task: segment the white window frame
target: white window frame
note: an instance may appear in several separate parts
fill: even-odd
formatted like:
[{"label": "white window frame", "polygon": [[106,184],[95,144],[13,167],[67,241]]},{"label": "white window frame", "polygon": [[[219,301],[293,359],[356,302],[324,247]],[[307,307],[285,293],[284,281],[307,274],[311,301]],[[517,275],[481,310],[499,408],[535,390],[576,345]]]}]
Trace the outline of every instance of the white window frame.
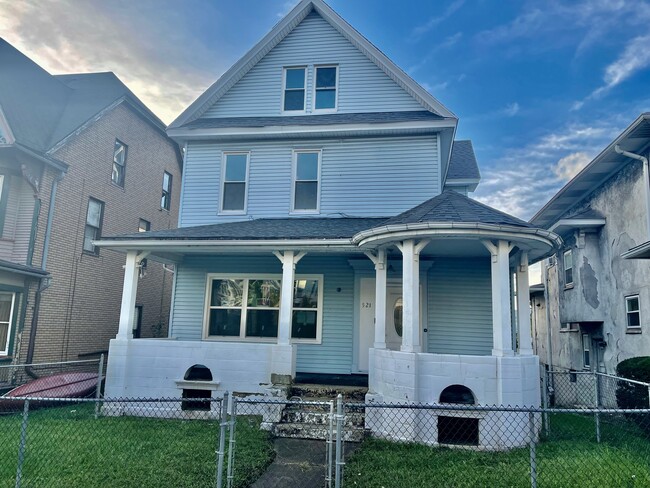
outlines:
[{"label": "white window frame", "polygon": [[[124,189],[125,185],[126,168],[127,164],[128,150],[128,146],[119,139],[115,139],[113,155],[112,169],[111,174],[111,179],[112,183],[121,188]],[[118,163],[116,160],[116,151],[115,151],[117,144],[123,148],[123,164]],[[114,170],[117,165],[118,169],[117,175],[121,175],[121,184],[118,178],[117,182],[114,178],[115,173]],[[120,171],[120,167],[121,169],[121,174]]]},{"label": "white window frame", "polygon": [[[563,252],[563,274],[564,284],[565,288],[572,288],[575,282],[574,271],[574,258],[572,249],[569,249]],[[566,274],[569,269],[571,269],[571,282],[566,282]],[[567,267],[566,263],[568,254],[571,258],[571,266]]]},{"label": "white window frame", "polygon": [[[235,273],[207,273],[206,278],[203,329],[203,340],[210,341],[237,342],[277,343],[277,337],[246,337],[247,304],[248,292],[248,282],[252,280],[278,280],[281,284],[282,274],[257,274]],[[209,335],[210,301],[212,289],[212,282],[216,279],[245,280],[246,282],[243,290],[239,336],[219,336]],[[322,324],[323,301],[324,292],[323,285],[323,274],[305,275],[294,275],[294,282],[300,280],[318,280],[317,321],[316,339],[290,339],[291,343],[314,344],[321,344],[323,323]],[[255,307],[262,309],[276,310],[272,307]],[[293,304],[290,317],[293,317]],[[280,305],[283,297],[280,294]],[[297,308],[298,311],[304,308]]]},{"label": "white window frame", "polygon": [[[291,195],[291,207],[290,214],[320,214],[321,188],[322,174],[321,176],[322,160],[322,149],[311,149],[305,148],[303,149],[294,149],[292,155],[292,172]],[[318,170],[317,174],[318,178],[317,183],[317,194],[316,209],[295,209],[295,191],[297,179],[297,161],[299,153],[318,153]],[[298,180],[301,181],[313,181],[311,180]]]},{"label": "white window frame", "polygon": [[[591,339],[590,334],[584,333],[581,335],[581,339],[582,359],[583,369],[587,370],[591,370],[591,361],[592,357],[591,352]],[[585,353],[588,353],[589,358],[588,365],[585,361]]]},{"label": "white window frame", "polygon": [[[312,112],[317,113],[332,113],[337,112],[338,108],[339,80],[339,65],[335,64],[325,64],[321,65],[315,65],[313,70],[312,97],[312,106],[313,104]],[[336,68],[335,91],[335,104],[334,108],[316,109],[316,102],[317,82],[316,84],[317,76],[317,70],[320,68]]]},{"label": "white window frame", "polygon": [[11,343],[11,339],[13,331],[14,314],[15,308],[16,292],[6,292],[2,291],[1,293],[12,294],[11,302],[11,306],[9,319],[7,333],[7,337],[6,342],[4,346],[4,349],[0,350],[0,357],[9,355],[9,344]]},{"label": "white window frame", "polygon": [[[626,328],[629,330],[641,330],[641,323],[642,325],[641,316],[641,302],[639,293],[633,295],[629,295],[625,297],[625,314]],[[629,315],[632,313],[638,313],[639,317],[639,326],[629,326]],[[628,305],[633,299],[637,299],[638,306],[639,304],[638,310],[632,311],[628,310]]]},{"label": "white window frame", "polygon": [[[307,111],[307,103],[308,81],[309,70],[308,66],[304,65],[300,65],[296,66],[287,66],[283,67],[282,78],[282,86],[281,109],[281,113],[290,115],[301,114],[305,114]],[[304,83],[304,87],[303,110],[285,110],[285,95],[287,90],[286,85],[286,80],[287,70],[291,69],[303,69],[305,74]]]},{"label": "white window frame", "polygon": [[[249,186],[250,159],[251,151],[223,151],[221,157],[221,178],[219,204],[219,215],[246,215],[247,213],[248,196]],[[224,210],[223,206],[225,193],[224,191],[226,182],[225,180],[227,161],[227,155],[246,155],[246,166],[245,183],[244,206],[243,210]]]}]

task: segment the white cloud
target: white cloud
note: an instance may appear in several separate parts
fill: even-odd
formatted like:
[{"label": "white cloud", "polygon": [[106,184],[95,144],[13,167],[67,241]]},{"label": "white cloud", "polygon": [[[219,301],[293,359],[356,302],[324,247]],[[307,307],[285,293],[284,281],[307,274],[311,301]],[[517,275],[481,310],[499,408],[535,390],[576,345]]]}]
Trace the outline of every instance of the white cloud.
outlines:
[{"label": "white cloud", "polygon": [[[180,3],[163,6],[157,2],[140,2],[134,5],[126,0],[110,2],[75,0],[28,0],[17,2],[10,0],[0,0],[0,31],[5,39],[47,70],[55,74],[103,71],[114,71],[144,103],[166,122],[170,121],[208,86],[230,62],[216,50],[210,50],[199,42],[193,31],[192,21]],[[207,4],[201,6],[203,15],[219,20],[219,13]]]},{"label": "white cloud", "polygon": [[520,110],[520,107],[517,101],[506,106],[503,110],[504,115],[511,117],[515,116]]},{"label": "white cloud", "polygon": [[571,179],[575,176],[593,159],[585,152],[579,152],[572,153],[560,159],[556,164],[553,170],[556,176],[562,180],[567,181]]},{"label": "white cloud", "polygon": [[432,17],[425,23],[415,27],[412,31],[410,37],[411,41],[417,41],[430,31],[453,15],[457,11],[462,7],[466,0],[454,0],[445,10],[441,15]]}]

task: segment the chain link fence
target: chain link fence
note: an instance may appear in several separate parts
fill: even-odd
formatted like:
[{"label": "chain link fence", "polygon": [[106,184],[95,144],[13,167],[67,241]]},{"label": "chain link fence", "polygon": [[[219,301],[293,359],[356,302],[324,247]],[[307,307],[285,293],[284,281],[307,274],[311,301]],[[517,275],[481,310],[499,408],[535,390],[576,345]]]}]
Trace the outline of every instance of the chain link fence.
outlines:
[{"label": "chain link fence", "polygon": [[327,401],[307,401],[275,399],[225,394],[223,398],[123,399],[69,399],[1,398],[0,406],[0,487],[220,487],[272,487],[291,486],[366,487],[562,487],[571,486],[650,487],[650,409],[493,407],[461,404],[418,405],[344,401],[341,397]]},{"label": "chain link fence", "polygon": [[67,374],[70,375],[78,375],[81,379],[85,374],[88,378],[93,374],[100,378],[103,376],[104,360],[103,353],[98,359],[92,359],[57,362],[47,362],[27,364],[0,364],[0,395],[5,393],[26,383],[35,379]]}]

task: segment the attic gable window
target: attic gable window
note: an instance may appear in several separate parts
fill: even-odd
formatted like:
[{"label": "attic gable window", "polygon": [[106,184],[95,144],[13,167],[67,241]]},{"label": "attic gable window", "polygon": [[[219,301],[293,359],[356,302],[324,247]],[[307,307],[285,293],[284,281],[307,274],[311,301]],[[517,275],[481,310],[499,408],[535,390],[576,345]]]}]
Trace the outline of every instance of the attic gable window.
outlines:
[{"label": "attic gable window", "polygon": [[305,105],[306,67],[293,67],[284,69],[284,82],[283,105],[283,111],[305,111]]},{"label": "attic gable window", "polygon": [[315,110],[336,110],[337,104],[337,88],[338,68],[335,66],[319,66],[315,68]]},{"label": "attic gable window", "polygon": [[294,172],[292,212],[299,213],[317,213],[319,209],[320,185],[320,174],[321,150],[300,150],[294,152]]},{"label": "attic gable window", "polygon": [[114,146],[114,150],[112,172],[112,182],[121,187],[124,187],[125,173],[126,162],[127,146],[116,138]]}]

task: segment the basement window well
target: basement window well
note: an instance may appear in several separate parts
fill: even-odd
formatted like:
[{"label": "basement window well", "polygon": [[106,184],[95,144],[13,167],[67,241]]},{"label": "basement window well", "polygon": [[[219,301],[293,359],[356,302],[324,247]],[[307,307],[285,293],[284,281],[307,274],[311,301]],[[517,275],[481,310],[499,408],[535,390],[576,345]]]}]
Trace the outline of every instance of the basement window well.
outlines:
[{"label": "basement window well", "polygon": [[[438,442],[442,444],[463,445],[478,446],[479,442],[479,419],[466,417],[468,412],[459,411],[455,411],[453,416],[438,416]],[[462,385],[451,385],[443,390],[440,396],[440,403],[445,404],[476,405],[475,397],[470,389]]]},{"label": "basement window well", "polygon": [[211,411],[211,399],[213,391],[217,389],[219,383],[214,381],[210,369],[203,365],[198,364],[189,368],[186,372],[183,379],[176,381],[177,386],[182,389],[182,398],[181,409],[184,411]]}]

